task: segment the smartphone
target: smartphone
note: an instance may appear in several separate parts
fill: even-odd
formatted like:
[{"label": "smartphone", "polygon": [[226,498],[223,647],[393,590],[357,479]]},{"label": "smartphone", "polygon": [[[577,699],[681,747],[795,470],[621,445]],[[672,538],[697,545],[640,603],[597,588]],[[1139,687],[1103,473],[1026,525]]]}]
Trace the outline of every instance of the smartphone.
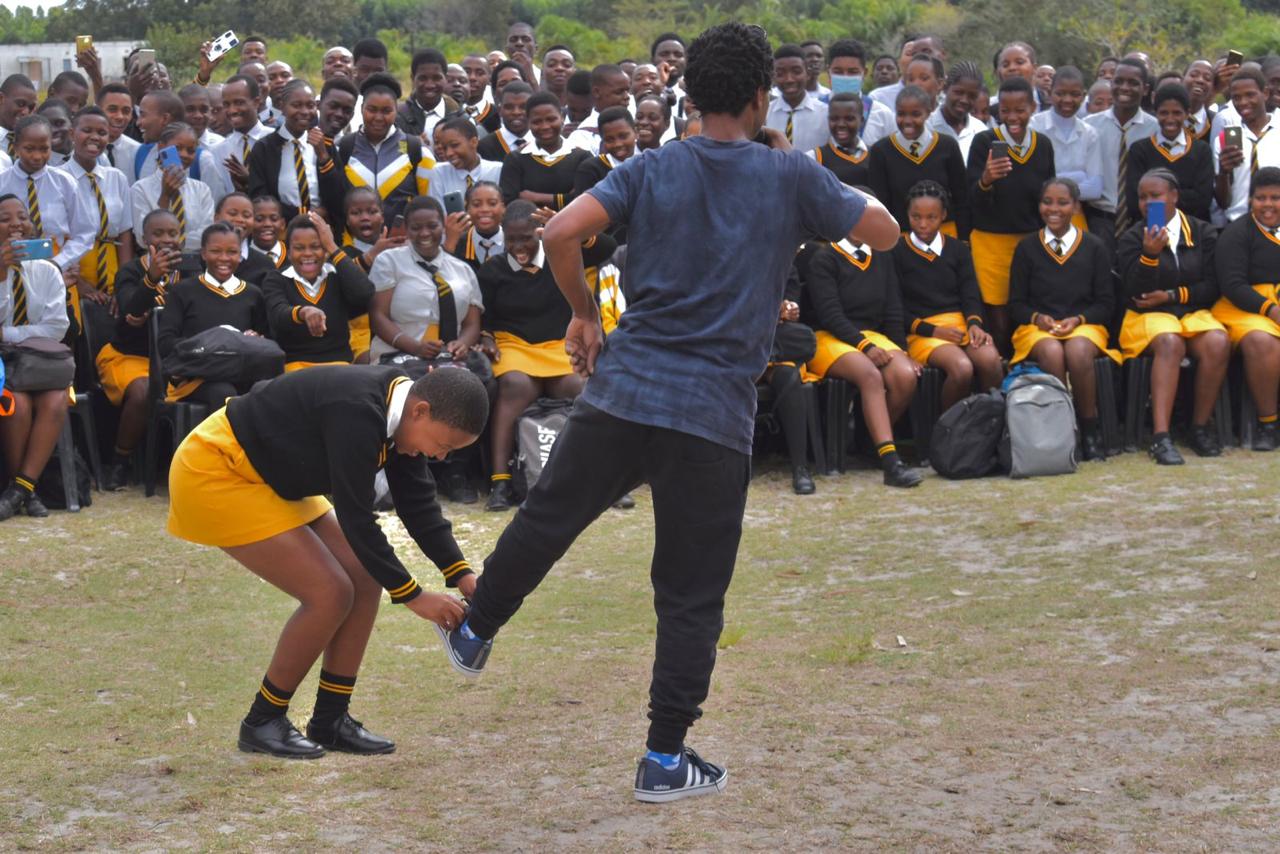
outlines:
[{"label": "smartphone", "polygon": [[1157,228],[1164,229],[1168,222],[1168,218],[1166,214],[1166,205],[1164,201],[1148,201],[1147,205],[1146,226],[1148,229]]},{"label": "smartphone", "polygon": [[445,194],[443,198],[444,206],[447,214],[452,214],[461,212],[465,209],[464,196],[463,192],[451,192]]},{"label": "smartphone", "polygon": [[1244,59],[1244,56],[1242,52],[1237,50],[1228,50],[1226,64],[1229,65],[1241,65]]},{"label": "smartphone", "polygon": [[176,146],[169,146],[162,149],[158,152],[159,160],[162,169],[174,166],[180,168],[184,168]]},{"label": "smartphone", "polygon": [[994,140],[991,145],[991,155],[993,159],[1006,158],[1009,156],[1009,143],[999,140]]},{"label": "smartphone", "polygon": [[156,53],[154,49],[140,49],[135,56],[135,67],[141,70],[146,70],[155,66],[156,62]]},{"label": "smartphone", "polygon": [[21,260],[51,260],[53,256],[53,244],[50,238],[12,240],[12,245],[19,251]]},{"label": "smartphone", "polygon": [[93,39],[92,35],[77,35],[75,41],[75,47],[77,55],[93,49]]},{"label": "smartphone", "polygon": [[401,237],[406,235],[405,219],[403,215],[397,215],[391,222],[388,232],[388,235],[392,237]]},{"label": "smartphone", "polygon": [[1231,126],[1224,129],[1224,145],[1239,148],[1243,148],[1243,132],[1241,126]]},{"label": "smartphone", "polygon": [[233,31],[229,30],[212,40],[208,57],[210,61],[215,61],[229,52],[241,43]]}]

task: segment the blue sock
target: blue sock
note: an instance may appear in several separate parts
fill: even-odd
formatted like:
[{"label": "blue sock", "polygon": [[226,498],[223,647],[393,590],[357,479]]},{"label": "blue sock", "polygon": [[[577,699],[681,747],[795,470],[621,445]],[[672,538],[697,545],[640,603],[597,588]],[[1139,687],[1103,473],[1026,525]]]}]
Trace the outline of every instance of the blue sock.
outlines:
[{"label": "blue sock", "polygon": [[682,757],[682,753],[670,754],[660,753],[652,750],[648,750],[645,756],[646,759],[654,761],[661,765],[664,769],[669,771],[677,769],[680,765]]},{"label": "blue sock", "polygon": [[464,620],[464,623],[460,626],[459,631],[463,637],[469,640],[478,640],[477,636],[469,629],[469,621]]}]

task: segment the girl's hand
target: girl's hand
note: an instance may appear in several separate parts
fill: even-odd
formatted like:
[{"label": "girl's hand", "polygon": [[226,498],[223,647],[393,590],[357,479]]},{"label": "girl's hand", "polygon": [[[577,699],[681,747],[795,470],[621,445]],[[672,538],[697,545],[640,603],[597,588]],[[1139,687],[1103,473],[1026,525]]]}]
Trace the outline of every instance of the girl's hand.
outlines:
[{"label": "girl's hand", "polygon": [[966,334],[962,331],[951,327],[937,326],[934,331],[934,337],[941,339],[950,343],[960,345],[963,341]]},{"label": "girl's hand", "polygon": [[320,214],[315,211],[310,211],[307,215],[309,220],[315,227],[322,247],[327,255],[331,255],[336,252],[338,248],[334,238],[332,230],[326,220]]},{"label": "girl's hand", "polygon": [[324,131],[318,127],[314,127],[309,130],[307,134],[307,141],[313,148],[315,152],[317,167],[327,163],[332,159],[330,151],[325,139]]},{"label": "girl's hand", "polygon": [[968,330],[970,346],[975,347],[983,347],[993,342],[990,336],[982,327],[975,325],[970,325]]},{"label": "girl's hand", "polygon": [[780,312],[780,321],[794,322],[799,319],[799,307],[797,303],[788,300],[784,300],[781,305]]},{"label": "girl's hand", "polygon": [[1140,295],[1133,300],[1135,307],[1145,310],[1167,304],[1171,301],[1168,292],[1163,290],[1159,290],[1146,293]]},{"label": "girl's hand", "polygon": [[324,311],[314,306],[305,306],[299,312],[299,318],[307,327],[309,334],[315,337],[321,337],[327,332],[326,317]]},{"label": "girl's hand", "polygon": [[1143,234],[1143,252],[1146,256],[1157,259],[1168,244],[1168,235],[1165,227],[1152,227],[1146,229]]},{"label": "girl's hand", "polygon": [[445,220],[444,243],[446,250],[452,252],[461,238],[471,226],[471,220],[465,212],[458,212],[448,215]]},{"label": "girl's hand", "polygon": [[882,348],[873,345],[865,350],[864,353],[872,362],[877,368],[882,368],[888,365],[891,359],[890,352]]},{"label": "girl's hand", "polygon": [[549,223],[552,218],[556,215],[557,211],[544,205],[538,207],[531,218],[543,226]]},{"label": "girl's hand", "polygon": [[439,355],[443,348],[443,342],[439,340],[428,340],[419,342],[416,348],[416,355],[421,358],[429,360],[434,358]]},{"label": "girl's hand", "polygon": [[500,361],[500,353],[493,338],[486,335],[482,335],[479,342],[474,348],[489,358],[491,362],[496,363]]},{"label": "girl's hand", "polygon": [[1035,316],[1034,324],[1042,331],[1053,333],[1058,326],[1058,322],[1054,319],[1045,314],[1041,313]]},{"label": "girl's hand", "polygon": [[477,576],[473,573],[469,573],[464,575],[458,580],[457,589],[469,602],[474,597],[477,580]]},{"label": "girl's hand", "polygon": [[1064,336],[1069,334],[1081,324],[1080,317],[1072,317],[1057,322],[1053,330],[1053,334],[1060,336]]},{"label": "girl's hand", "polygon": [[184,169],[175,166],[171,166],[164,169],[161,182],[162,186],[162,196],[167,194],[167,198],[171,199],[179,196],[186,176]]},{"label": "girl's hand", "polygon": [[996,181],[1010,174],[1012,170],[1012,160],[1008,157],[993,158],[993,152],[989,151],[987,162],[982,175],[981,183],[989,187]]},{"label": "girl's hand", "polygon": [[447,630],[452,630],[460,626],[466,616],[463,606],[456,598],[449,595],[424,591],[419,595],[405,603],[409,610]]},{"label": "girl's hand", "polygon": [[471,348],[460,340],[454,340],[446,344],[444,348],[453,357],[455,361],[465,362],[467,354]]},{"label": "girl's hand", "polygon": [[157,278],[164,278],[176,269],[181,259],[181,253],[176,250],[162,250],[152,246],[149,250],[149,260],[150,270]]},{"label": "girl's hand", "polygon": [[243,331],[243,335],[249,337],[262,337],[261,333],[257,332],[258,331],[251,329]]},{"label": "girl's hand", "polygon": [[249,174],[247,164],[243,163],[235,156],[229,156],[224,161],[224,165],[228,172],[236,189],[242,192],[246,191]]}]

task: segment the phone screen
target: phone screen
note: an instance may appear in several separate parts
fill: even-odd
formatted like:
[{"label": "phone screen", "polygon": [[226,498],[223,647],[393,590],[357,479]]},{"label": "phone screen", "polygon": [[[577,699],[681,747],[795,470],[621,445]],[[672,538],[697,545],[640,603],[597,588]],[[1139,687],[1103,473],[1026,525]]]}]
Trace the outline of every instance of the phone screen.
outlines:
[{"label": "phone screen", "polygon": [[23,260],[49,260],[53,258],[52,241],[47,238],[35,238],[37,239],[13,240],[13,245],[20,250]]}]

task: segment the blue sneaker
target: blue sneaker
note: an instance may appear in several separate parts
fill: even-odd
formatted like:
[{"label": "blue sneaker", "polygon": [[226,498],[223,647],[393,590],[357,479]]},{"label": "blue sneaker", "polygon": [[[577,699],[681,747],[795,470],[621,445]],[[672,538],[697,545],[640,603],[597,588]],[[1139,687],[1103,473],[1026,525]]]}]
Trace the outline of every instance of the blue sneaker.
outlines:
[{"label": "blue sneaker", "polygon": [[482,672],[492,647],[492,639],[484,640],[477,638],[468,638],[462,634],[461,629],[447,630],[433,623],[443,643],[449,662],[456,671],[469,678],[475,678]]},{"label": "blue sneaker", "polygon": [[685,746],[679,766],[670,771],[653,759],[643,758],[639,762],[634,791],[637,800],[652,803],[662,803],[689,797],[723,792],[727,785],[728,770],[703,760],[693,749]]}]

